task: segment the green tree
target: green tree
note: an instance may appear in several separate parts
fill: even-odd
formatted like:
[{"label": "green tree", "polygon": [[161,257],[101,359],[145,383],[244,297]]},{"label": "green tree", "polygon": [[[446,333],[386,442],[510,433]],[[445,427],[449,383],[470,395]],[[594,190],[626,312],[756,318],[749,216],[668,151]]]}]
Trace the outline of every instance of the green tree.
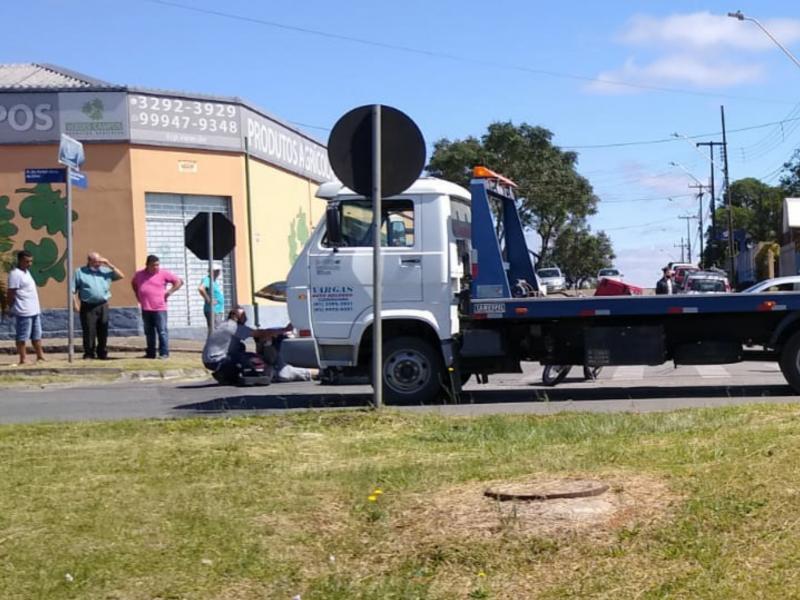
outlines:
[{"label": "green tree", "polygon": [[783,192],[786,197],[800,197],[800,147],[794,153],[790,160],[783,164],[783,173],[780,182]]},{"label": "green tree", "polygon": [[[731,183],[731,197],[733,224],[733,230],[744,230],[749,238],[757,242],[779,243],[782,229],[783,205],[784,192],[782,188],[770,186],[754,178],[745,178]],[[728,243],[724,240],[718,240],[716,244],[707,243],[704,258],[707,264],[728,265]],[[728,232],[728,206],[721,206],[714,211],[718,232]],[[710,226],[708,230],[708,239],[712,240]]]},{"label": "green tree", "polygon": [[465,186],[469,183],[472,168],[477,165],[483,165],[512,179],[518,186],[518,208],[523,225],[536,231],[543,242],[537,265],[550,261],[555,241],[571,222],[582,222],[587,217],[597,212],[597,199],[588,180],[576,172],[577,153],[564,151],[552,144],[553,133],[544,128],[523,123],[517,126],[510,122],[496,122],[489,125],[487,132],[479,139],[470,136],[462,140],[439,139],[434,145],[434,151],[427,169],[430,174]]},{"label": "green tree", "polygon": [[603,268],[612,266],[615,256],[611,242],[606,233],[602,231],[595,234],[587,226],[581,225],[566,229],[559,235],[555,243],[552,257],[554,262],[562,269],[568,279],[578,285],[587,279],[596,276],[598,271]]}]

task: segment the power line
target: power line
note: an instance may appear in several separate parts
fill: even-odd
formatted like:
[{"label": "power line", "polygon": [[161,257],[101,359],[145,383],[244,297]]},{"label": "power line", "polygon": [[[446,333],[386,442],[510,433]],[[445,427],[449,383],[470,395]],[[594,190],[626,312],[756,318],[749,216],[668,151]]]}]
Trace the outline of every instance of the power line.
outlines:
[{"label": "power line", "polygon": [[425,56],[483,65],[495,68],[503,68],[528,73],[558,78],[576,80],[670,93],[716,98],[721,98],[770,103],[786,103],[786,101],[769,98],[758,98],[723,94],[678,88],[673,88],[586,76],[534,68],[519,65],[484,60],[438,51],[430,50],[339,34],[252,17],[210,9],[200,8],[166,0],[141,0],[149,3],[234,20],[310,35]]}]

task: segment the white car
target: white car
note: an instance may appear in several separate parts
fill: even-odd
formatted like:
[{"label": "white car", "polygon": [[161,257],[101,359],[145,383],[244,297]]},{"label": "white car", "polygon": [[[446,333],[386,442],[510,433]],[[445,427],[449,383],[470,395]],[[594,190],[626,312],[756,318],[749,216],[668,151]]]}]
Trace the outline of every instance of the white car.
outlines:
[{"label": "white car", "polygon": [[620,282],[622,282],[623,276],[616,268],[605,268],[598,271],[597,278],[598,282],[603,278]]},{"label": "white car", "polygon": [[773,278],[762,281],[742,291],[742,293],[757,293],[780,292],[796,292],[800,291],[800,275]]},{"label": "white car", "polygon": [[557,267],[540,268],[537,272],[537,275],[548,293],[565,290],[566,282],[561,270]]}]

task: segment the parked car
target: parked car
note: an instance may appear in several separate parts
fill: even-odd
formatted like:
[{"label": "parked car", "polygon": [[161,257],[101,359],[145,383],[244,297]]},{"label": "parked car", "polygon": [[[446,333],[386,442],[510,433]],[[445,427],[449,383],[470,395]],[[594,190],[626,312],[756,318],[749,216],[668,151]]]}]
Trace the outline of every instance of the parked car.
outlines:
[{"label": "parked car", "polygon": [[773,278],[762,281],[742,291],[742,293],[756,293],[779,292],[795,292],[800,291],[800,275]]},{"label": "parked car", "polygon": [[624,276],[615,268],[603,268],[598,271],[597,278],[599,282],[602,278],[609,279],[615,281],[621,282]]},{"label": "parked car", "polygon": [[688,274],[700,272],[700,269],[695,266],[691,265],[682,265],[674,268],[673,280],[679,289],[683,289]]},{"label": "parked car", "polygon": [[565,278],[558,267],[548,267],[537,270],[537,274],[543,286],[544,286],[548,293],[564,290],[566,285]]},{"label": "parked car", "polygon": [[685,293],[693,294],[694,293],[721,293],[730,292],[731,288],[726,275],[713,271],[695,271],[687,274],[682,290]]}]

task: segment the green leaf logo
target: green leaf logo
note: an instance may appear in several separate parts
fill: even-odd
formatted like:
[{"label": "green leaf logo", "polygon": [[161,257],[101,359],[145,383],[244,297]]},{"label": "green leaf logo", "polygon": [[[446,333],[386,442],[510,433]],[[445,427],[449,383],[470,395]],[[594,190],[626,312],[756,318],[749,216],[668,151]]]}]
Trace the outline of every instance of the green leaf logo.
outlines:
[{"label": "green leaf logo", "polygon": [[[23,199],[18,207],[20,215],[30,220],[33,228],[38,230],[44,227],[51,236],[59,232],[66,237],[66,200],[59,191],[53,190],[50,183],[39,183],[33,188],[21,188],[16,190],[17,193],[29,193],[30,195]],[[77,213],[73,210],[72,217],[73,221],[77,220]]]},{"label": "green leaf logo", "polygon": [[94,98],[94,99],[85,103],[82,108],[82,112],[88,116],[91,119],[95,121],[99,121],[103,119],[104,105],[102,101],[98,98]]},{"label": "green leaf logo", "polygon": [[6,252],[13,247],[13,243],[10,238],[18,232],[18,227],[11,222],[15,214],[12,210],[8,209],[9,196],[0,196],[0,253]]},{"label": "green leaf logo", "polygon": [[23,247],[33,255],[33,264],[30,270],[31,275],[38,286],[42,286],[46,284],[47,280],[51,278],[59,282],[64,281],[66,275],[64,266],[64,262],[66,257],[66,251],[60,258],[58,255],[58,248],[54,241],[50,238],[43,238],[38,245],[29,240],[25,241]]},{"label": "green leaf logo", "polygon": [[288,238],[289,253],[290,265],[295,262],[301,249],[309,238],[309,231],[306,216],[301,207],[297,215],[292,221],[290,227],[290,232]]}]

